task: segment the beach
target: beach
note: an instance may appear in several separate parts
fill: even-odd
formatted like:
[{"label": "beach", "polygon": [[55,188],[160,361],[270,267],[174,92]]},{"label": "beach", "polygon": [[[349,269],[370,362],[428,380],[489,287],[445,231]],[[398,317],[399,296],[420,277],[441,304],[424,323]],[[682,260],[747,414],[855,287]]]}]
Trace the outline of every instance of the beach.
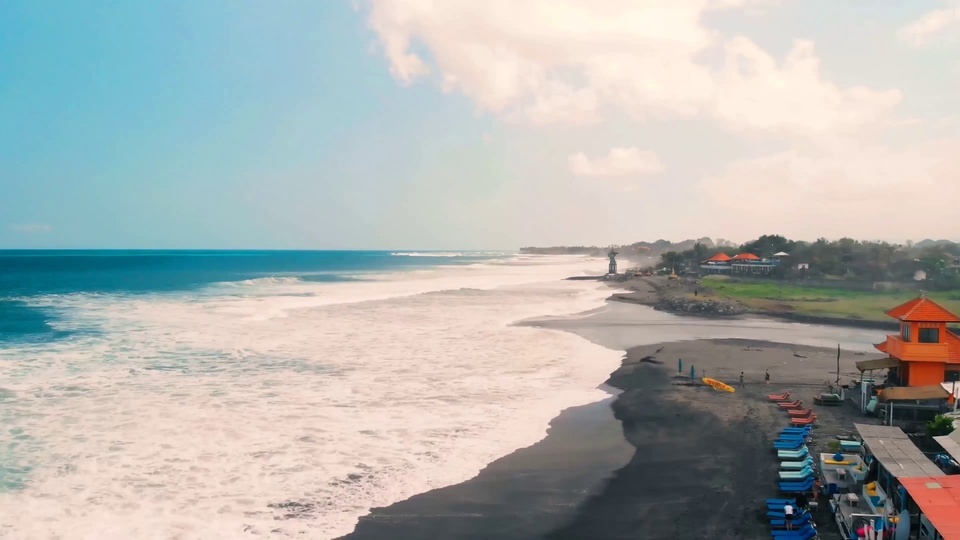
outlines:
[{"label": "beach", "polygon": [[[626,350],[622,364],[605,383],[621,392],[605,402],[565,410],[554,422],[545,440],[493,462],[472,480],[414,497],[389,507],[374,509],[346,539],[389,538],[546,539],[625,538],[768,538],[764,499],[778,495],[776,480],[778,464],[770,444],[786,421],[786,415],[766,399],[766,395],[787,390],[807,402],[836,380],[837,349],[824,346],[827,341],[843,342],[839,376],[844,383],[856,376],[855,361],[863,358],[876,331],[803,325],[758,319],[716,321],[678,317],[640,306],[610,302],[607,307],[586,317],[543,319],[524,323],[572,332],[596,343]],[[819,408],[820,424],[810,452],[823,451],[835,435],[851,433],[859,414],[848,407]],[[736,386],[743,370],[746,384],[734,393],[718,392],[704,385],[688,386],[691,368]],[[821,538],[834,538],[827,517],[821,515]],[[765,370],[772,372],[770,385],[764,383]]]},{"label": "beach", "polygon": [[[449,253],[117,253],[7,255],[15,295],[0,302],[21,315],[21,324],[0,328],[0,415],[11,437],[0,478],[0,503],[20,510],[2,520],[0,536],[19,538],[93,537],[104,538],[557,538],[689,536],[692,522],[716,535],[745,535],[762,524],[743,501],[766,496],[775,484],[760,473],[773,462],[760,443],[783,422],[763,399],[762,372],[771,369],[770,392],[787,388],[812,394],[832,379],[836,344],[843,345],[843,378],[883,334],[869,329],[797,324],[750,316],[734,318],[683,317],[634,303],[609,301],[610,289],[595,279],[565,280],[570,275],[588,276],[599,261],[581,258]],[[749,388],[731,395],[671,383],[691,368],[730,383],[744,369]]]}]

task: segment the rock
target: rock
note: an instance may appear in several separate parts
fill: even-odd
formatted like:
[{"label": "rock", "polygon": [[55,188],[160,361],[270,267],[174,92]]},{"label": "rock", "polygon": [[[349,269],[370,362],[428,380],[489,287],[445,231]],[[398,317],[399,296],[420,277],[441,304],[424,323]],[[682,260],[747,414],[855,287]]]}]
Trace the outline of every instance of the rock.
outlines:
[{"label": "rock", "polygon": [[679,313],[697,314],[711,316],[734,316],[743,314],[748,311],[746,307],[739,303],[733,303],[701,299],[691,299],[683,297],[673,296],[668,296],[660,299],[654,307],[658,310]]}]

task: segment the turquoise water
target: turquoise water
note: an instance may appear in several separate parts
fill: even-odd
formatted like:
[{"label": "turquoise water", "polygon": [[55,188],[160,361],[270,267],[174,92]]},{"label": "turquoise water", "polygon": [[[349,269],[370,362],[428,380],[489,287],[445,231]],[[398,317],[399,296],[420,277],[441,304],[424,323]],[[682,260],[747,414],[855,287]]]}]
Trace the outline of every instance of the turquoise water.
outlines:
[{"label": "turquoise water", "polygon": [[55,329],[58,313],[50,308],[31,306],[31,299],[52,295],[89,294],[135,294],[172,292],[196,290],[209,285],[272,277],[293,278],[306,282],[340,282],[362,280],[365,275],[449,265],[462,265],[485,261],[503,255],[498,253],[400,252],[374,251],[146,251],[0,250],[0,341],[49,341],[69,337],[74,332]]}]

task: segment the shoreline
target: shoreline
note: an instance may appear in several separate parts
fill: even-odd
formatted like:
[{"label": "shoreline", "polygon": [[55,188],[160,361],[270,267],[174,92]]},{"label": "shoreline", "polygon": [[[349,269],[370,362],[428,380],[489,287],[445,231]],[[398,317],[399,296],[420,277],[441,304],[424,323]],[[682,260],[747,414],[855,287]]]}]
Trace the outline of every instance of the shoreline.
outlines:
[{"label": "shoreline", "polygon": [[[749,308],[738,301],[712,298],[697,299],[693,300],[674,295],[667,291],[667,287],[654,283],[651,278],[629,278],[631,279],[605,282],[608,287],[628,292],[614,293],[607,300],[618,302],[643,305],[661,311],[677,315],[715,320],[726,320],[742,318],[746,316],[759,317],[788,322],[829,326],[838,326],[862,329],[891,331],[897,328],[896,323],[885,321],[875,321],[863,319],[820,316]],[[730,313],[722,313],[723,308],[728,308]],[[597,281],[604,281],[602,277],[596,277]],[[593,279],[585,277],[579,277],[575,279]],[[683,288],[679,283],[677,289]],[[696,307],[704,307],[702,311]]]},{"label": "shoreline", "polygon": [[386,507],[372,509],[370,514],[361,518],[354,531],[337,540],[376,540],[387,538],[398,540],[417,540],[425,538],[454,538],[460,540],[524,540],[540,537],[562,526],[571,512],[597,491],[612,470],[622,467],[631,459],[633,448],[624,440],[620,423],[614,416],[612,406],[618,395],[612,395],[606,399],[590,404],[567,408],[552,420],[545,439],[491,462],[476,477],[461,483],[432,490]]},{"label": "shoreline", "polygon": [[[665,342],[631,347],[605,384],[621,389],[620,394],[597,403],[567,409],[551,422],[546,438],[491,463],[474,478],[459,484],[430,491],[384,508],[373,509],[344,540],[384,538],[518,539],[571,540],[585,538],[656,538],[749,538],[769,536],[762,500],[777,495],[775,456],[768,447],[786,418],[766,401],[765,394],[788,390],[808,401],[835,376],[836,349],[751,339],[717,338]],[[696,365],[698,379],[704,371],[735,386],[739,372],[744,371],[748,387],[730,395],[701,386],[674,385],[675,378],[689,379],[689,363]],[[817,436],[826,443],[833,435],[851,433],[855,412],[844,407],[824,412]],[[856,354],[847,351],[842,359],[841,377],[853,377]],[[774,377],[769,387],[762,383],[763,371],[769,369]],[[540,325],[581,334],[563,325],[547,322]],[[677,373],[676,358],[684,358],[684,373]],[[828,527],[820,538],[834,539]]]}]

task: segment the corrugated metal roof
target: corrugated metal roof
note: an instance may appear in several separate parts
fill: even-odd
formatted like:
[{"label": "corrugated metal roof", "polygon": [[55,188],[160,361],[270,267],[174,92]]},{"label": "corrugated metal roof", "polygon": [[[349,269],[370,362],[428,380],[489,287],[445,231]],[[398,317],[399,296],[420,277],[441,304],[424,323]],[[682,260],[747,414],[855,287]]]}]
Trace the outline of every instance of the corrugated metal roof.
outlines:
[{"label": "corrugated metal roof", "polygon": [[945,389],[939,384],[934,385],[920,386],[894,387],[885,388],[879,392],[879,398],[881,402],[896,401],[935,400],[942,399],[946,399],[950,396],[950,392]]},{"label": "corrugated metal roof", "polygon": [[903,431],[897,427],[857,424],[853,424],[868,450],[883,466],[893,476],[899,479],[919,477],[936,477],[945,476],[944,472],[920,451]]},{"label": "corrugated metal roof", "polygon": [[958,430],[949,435],[934,437],[934,440],[941,445],[946,452],[956,461],[960,462],[960,430]]},{"label": "corrugated metal roof", "polygon": [[919,477],[904,479],[900,481],[910,496],[944,540],[960,540],[960,476]]}]

